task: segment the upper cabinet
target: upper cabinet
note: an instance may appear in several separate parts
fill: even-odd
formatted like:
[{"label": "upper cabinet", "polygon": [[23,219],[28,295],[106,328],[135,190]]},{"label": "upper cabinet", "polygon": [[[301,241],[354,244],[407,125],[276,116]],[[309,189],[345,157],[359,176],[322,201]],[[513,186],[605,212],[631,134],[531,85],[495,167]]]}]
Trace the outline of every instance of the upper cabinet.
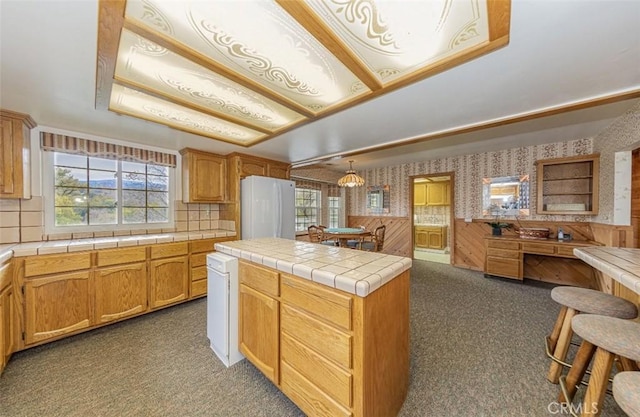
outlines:
[{"label": "upper cabinet", "polygon": [[254,175],[283,179],[290,179],[290,165],[286,163],[239,153],[232,153],[227,155],[229,170],[229,200],[234,201],[239,201],[240,191],[240,180],[246,177]]},{"label": "upper cabinet", "polygon": [[180,150],[182,157],[182,179],[183,201],[189,203],[201,203],[222,202],[226,200],[227,168],[227,161],[225,157],[218,155],[187,148]]},{"label": "upper cabinet", "polygon": [[598,215],[598,202],[599,154],[585,155],[537,161],[537,214],[565,214]]},{"label": "upper cabinet", "polygon": [[414,204],[415,206],[419,206],[426,205],[426,184],[424,183],[416,183],[418,184],[414,184]]},{"label": "upper cabinet", "polygon": [[34,128],[36,124],[30,116],[5,110],[0,110],[0,198],[31,198],[30,163],[30,129]]},{"label": "upper cabinet", "polygon": [[449,189],[449,182],[429,182],[427,183],[418,183],[414,184],[414,206],[441,206],[450,204]]}]

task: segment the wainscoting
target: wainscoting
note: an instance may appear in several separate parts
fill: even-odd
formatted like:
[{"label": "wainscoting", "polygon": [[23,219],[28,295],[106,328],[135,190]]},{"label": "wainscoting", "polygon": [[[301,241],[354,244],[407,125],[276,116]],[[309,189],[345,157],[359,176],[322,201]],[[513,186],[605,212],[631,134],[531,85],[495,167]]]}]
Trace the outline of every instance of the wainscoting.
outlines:
[{"label": "wainscoting", "polygon": [[382,252],[388,254],[406,257],[413,258],[412,249],[412,235],[410,218],[404,217],[368,216],[348,216],[348,227],[358,227],[363,226],[370,231],[374,231],[377,226],[386,225],[384,246]]}]

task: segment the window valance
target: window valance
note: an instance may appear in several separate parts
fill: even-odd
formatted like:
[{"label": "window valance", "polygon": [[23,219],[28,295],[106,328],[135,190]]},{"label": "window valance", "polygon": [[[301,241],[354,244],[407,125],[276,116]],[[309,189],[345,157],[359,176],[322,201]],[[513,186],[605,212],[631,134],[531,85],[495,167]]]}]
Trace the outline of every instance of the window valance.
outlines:
[{"label": "window valance", "polygon": [[153,164],[172,167],[176,167],[176,155],[121,145],[106,143],[92,140],[45,132],[41,132],[41,149],[44,151],[52,151],[110,159],[123,160],[135,162]]},{"label": "window valance", "polygon": [[295,179],[296,187],[297,188],[304,189],[321,190],[321,183],[307,180]]}]

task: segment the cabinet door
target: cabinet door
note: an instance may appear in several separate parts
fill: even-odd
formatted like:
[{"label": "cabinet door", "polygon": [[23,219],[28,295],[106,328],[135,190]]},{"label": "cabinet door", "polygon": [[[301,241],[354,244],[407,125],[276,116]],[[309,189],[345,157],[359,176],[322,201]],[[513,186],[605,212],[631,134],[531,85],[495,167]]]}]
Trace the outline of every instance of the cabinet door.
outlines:
[{"label": "cabinet door", "polygon": [[17,188],[14,179],[14,172],[19,156],[15,154],[14,143],[15,139],[14,137],[13,120],[6,118],[0,118],[0,129],[0,160],[1,164],[0,175],[0,195],[10,195],[14,193],[14,189]]},{"label": "cabinet door", "polygon": [[429,243],[428,241],[429,248],[438,249],[444,248],[443,247],[443,243],[442,232],[440,231],[432,231],[434,232],[429,232],[429,237],[428,235]]},{"label": "cabinet door", "polygon": [[217,202],[224,201],[226,197],[226,158],[217,155],[188,150],[183,153],[183,200],[186,202]]},{"label": "cabinet door", "polygon": [[240,172],[241,178],[253,175],[263,176],[267,176],[267,163],[266,161],[243,158],[242,157],[240,166],[241,166]]},{"label": "cabinet door", "polygon": [[414,184],[414,205],[417,206],[425,205],[426,203],[426,184]]},{"label": "cabinet door", "polygon": [[116,267],[99,269],[95,273],[95,298],[96,324],[104,323],[119,319],[143,312],[147,309],[147,287],[146,262],[127,265],[120,265]]},{"label": "cabinet door", "polygon": [[290,177],[289,172],[288,165],[281,165],[270,163],[269,162],[268,169],[268,176],[274,178],[285,179],[289,179]]},{"label": "cabinet door", "polygon": [[150,275],[151,295],[150,304],[151,308],[156,308],[184,300],[188,298],[189,283],[188,256],[179,257],[155,260],[150,262]]},{"label": "cabinet door", "polygon": [[428,248],[429,247],[428,232],[421,230],[416,230],[415,233],[415,246],[424,248]]},{"label": "cabinet door", "polygon": [[1,344],[0,351],[2,354],[0,361],[3,367],[7,363],[12,353],[16,350],[15,327],[15,315],[13,306],[14,300],[14,291],[12,285],[4,290],[0,296],[0,338]]},{"label": "cabinet door", "polygon": [[49,339],[89,327],[93,324],[92,298],[93,294],[90,271],[84,271],[75,273],[55,275],[38,278],[25,279],[25,344],[30,344]]},{"label": "cabinet door", "polygon": [[440,183],[428,183],[426,187],[426,204],[430,206],[441,205],[446,205],[448,200],[448,190],[447,183],[442,182]]},{"label": "cabinet door", "polygon": [[279,302],[275,299],[265,295],[241,283],[239,293],[239,348],[242,353],[275,384],[279,386]]}]

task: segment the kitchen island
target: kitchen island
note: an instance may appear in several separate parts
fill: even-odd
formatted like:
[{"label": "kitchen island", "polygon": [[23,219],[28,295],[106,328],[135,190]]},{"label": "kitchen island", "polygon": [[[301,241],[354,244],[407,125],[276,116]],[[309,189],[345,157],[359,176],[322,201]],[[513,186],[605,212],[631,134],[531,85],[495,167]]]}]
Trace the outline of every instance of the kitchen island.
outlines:
[{"label": "kitchen island", "polygon": [[312,416],[396,416],[401,408],[407,393],[409,378],[409,273],[411,259],[395,256],[277,238],[262,238],[250,240],[216,243],[216,250],[239,258],[239,346],[242,353],[292,400],[306,414]]}]

